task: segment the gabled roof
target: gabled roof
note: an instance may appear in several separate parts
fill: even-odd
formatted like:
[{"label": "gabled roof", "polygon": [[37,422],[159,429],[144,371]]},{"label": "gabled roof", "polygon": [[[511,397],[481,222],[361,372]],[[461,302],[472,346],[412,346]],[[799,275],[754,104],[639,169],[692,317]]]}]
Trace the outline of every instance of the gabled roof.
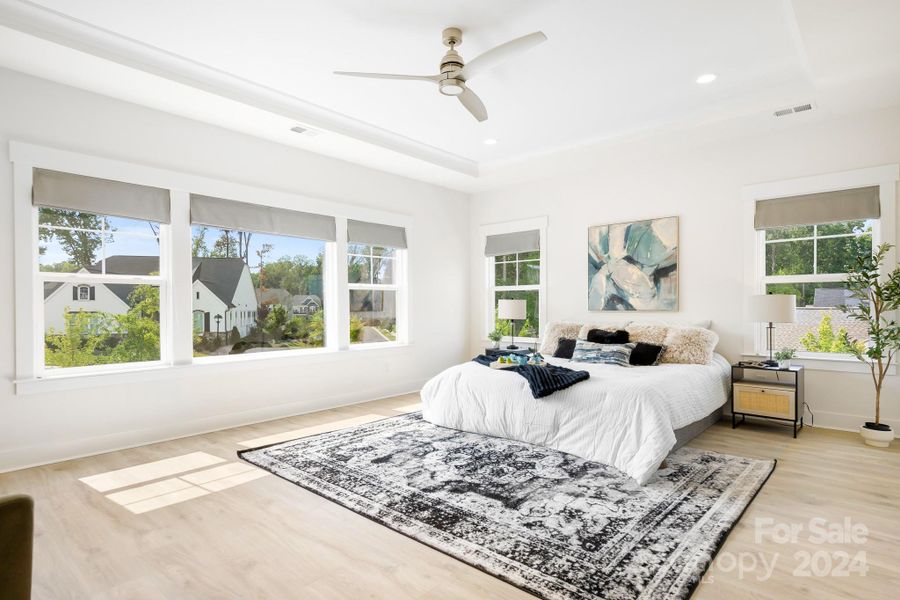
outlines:
[{"label": "gabled roof", "polygon": [[233,300],[237,287],[246,265],[241,258],[224,258],[194,257],[192,262],[193,266],[193,276],[192,281],[200,281],[225,304],[230,308],[234,307]]},{"label": "gabled roof", "polygon": [[[235,307],[232,301],[244,269],[246,265],[241,258],[196,258],[192,260],[193,274],[192,281],[200,281],[229,308]],[[106,258],[106,274],[149,275],[159,272],[159,256],[129,256],[117,255]],[[132,284],[103,284],[126,304],[129,296],[136,286]],[[59,282],[44,282],[44,299],[46,299],[63,284]],[[94,274],[101,273],[101,262],[86,267],[87,271]]]},{"label": "gabled roof", "polygon": [[293,305],[299,305],[313,303],[321,307],[322,302],[318,295],[303,295],[299,294],[293,296]]}]

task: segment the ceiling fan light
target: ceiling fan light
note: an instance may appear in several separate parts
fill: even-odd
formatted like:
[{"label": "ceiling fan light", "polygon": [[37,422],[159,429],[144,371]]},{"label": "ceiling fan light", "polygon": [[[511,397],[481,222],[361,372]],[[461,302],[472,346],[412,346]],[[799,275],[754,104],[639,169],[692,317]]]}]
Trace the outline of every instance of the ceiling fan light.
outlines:
[{"label": "ceiling fan light", "polygon": [[445,95],[452,96],[459,96],[464,92],[464,88],[461,84],[453,82],[449,82],[441,85],[440,88],[440,92]]}]

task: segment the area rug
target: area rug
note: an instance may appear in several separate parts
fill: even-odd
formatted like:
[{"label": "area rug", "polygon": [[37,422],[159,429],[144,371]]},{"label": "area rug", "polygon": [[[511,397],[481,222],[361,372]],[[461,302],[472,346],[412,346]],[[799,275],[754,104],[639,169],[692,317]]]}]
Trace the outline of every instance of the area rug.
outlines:
[{"label": "area rug", "polygon": [[617,469],[543,447],[439,427],[423,420],[418,412],[238,453],[241,458],[354,511],[545,599],[688,598],[725,538],[773,470],[775,461],[751,459],[684,448],[672,454],[656,480],[642,487]]}]

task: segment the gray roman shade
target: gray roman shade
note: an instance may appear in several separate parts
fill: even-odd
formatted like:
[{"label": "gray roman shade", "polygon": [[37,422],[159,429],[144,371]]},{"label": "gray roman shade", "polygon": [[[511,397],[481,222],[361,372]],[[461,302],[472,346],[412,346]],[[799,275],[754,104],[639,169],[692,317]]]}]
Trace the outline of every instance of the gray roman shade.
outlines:
[{"label": "gray roman shade", "polygon": [[192,194],[190,199],[191,223],[227,229],[293,236],[328,241],[336,241],[336,227],[334,217],[236,201]]},{"label": "gray roman shade", "polygon": [[539,230],[526,231],[487,236],[485,250],[485,256],[488,257],[525,252],[536,251],[540,249],[540,234]]},{"label": "gray roman shade", "polygon": [[787,226],[810,225],[854,220],[877,219],[881,216],[878,186],[859,188],[762,200],[756,202],[754,227],[758,230]]},{"label": "gray roman shade", "polygon": [[347,219],[347,234],[349,243],[366,244],[396,248],[407,249],[407,243],[406,230],[402,227],[359,221]]},{"label": "gray roman shade", "polygon": [[32,200],[34,205],[69,210],[83,211],[100,214],[165,223],[170,223],[170,195],[167,189],[158,188],[36,168],[33,171],[33,187]]}]

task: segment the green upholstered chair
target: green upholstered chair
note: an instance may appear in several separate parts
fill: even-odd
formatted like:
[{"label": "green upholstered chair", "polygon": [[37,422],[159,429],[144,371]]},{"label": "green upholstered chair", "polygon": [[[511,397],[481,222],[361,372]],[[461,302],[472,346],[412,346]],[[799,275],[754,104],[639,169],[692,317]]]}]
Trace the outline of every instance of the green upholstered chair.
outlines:
[{"label": "green upholstered chair", "polygon": [[14,495],[0,498],[0,589],[3,600],[28,600],[31,596],[33,525],[34,504],[32,498],[26,495]]}]

